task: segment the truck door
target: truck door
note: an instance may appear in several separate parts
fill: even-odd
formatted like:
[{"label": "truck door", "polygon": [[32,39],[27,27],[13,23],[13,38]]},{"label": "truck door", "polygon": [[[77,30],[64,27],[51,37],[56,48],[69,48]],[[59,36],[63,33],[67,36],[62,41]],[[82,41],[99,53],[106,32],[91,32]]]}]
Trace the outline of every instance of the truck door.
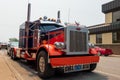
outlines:
[{"label": "truck door", "polygon": [[39,29],[35,29],[33,33],[33,46],[34,48],[39,46],[39,43],[40,39],[39,41],[40,37],[40,30]]}]

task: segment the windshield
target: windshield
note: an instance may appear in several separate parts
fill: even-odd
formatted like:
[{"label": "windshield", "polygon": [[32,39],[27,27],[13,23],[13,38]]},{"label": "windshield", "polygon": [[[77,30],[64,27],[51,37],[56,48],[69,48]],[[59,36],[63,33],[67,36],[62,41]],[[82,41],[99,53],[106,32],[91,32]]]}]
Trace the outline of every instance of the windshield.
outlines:
[{"label": "windshield", "polygon": [[12,42],[10,43],[11,47],[18,47],[18,42]]},{"label": "windshield", "polygon": [[43,32],[47,32],[53,29],[59,28],[64,26],[62,26],[53,24],[41,24],[43,25],[39,25],[41,26],[39,27],[42,33]]}]

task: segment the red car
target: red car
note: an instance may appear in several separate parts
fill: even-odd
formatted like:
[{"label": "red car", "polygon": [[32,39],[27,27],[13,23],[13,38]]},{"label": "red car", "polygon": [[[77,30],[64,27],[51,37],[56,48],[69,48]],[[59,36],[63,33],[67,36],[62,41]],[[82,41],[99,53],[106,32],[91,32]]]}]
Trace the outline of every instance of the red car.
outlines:
[{"label": "red car", "polygon": [[102,55],[107,56],[113,54],[112,50],[110,49],[105,48],[101,48],[97,46],[91,45],[89,45],[89,53],[91,54]]},{"label": "red car", "polygon": [[100,54],[101,55],[107,56],[113,54],[112,50],[111,49],[103,48],[101,48],[96,46],[94,47]]}]

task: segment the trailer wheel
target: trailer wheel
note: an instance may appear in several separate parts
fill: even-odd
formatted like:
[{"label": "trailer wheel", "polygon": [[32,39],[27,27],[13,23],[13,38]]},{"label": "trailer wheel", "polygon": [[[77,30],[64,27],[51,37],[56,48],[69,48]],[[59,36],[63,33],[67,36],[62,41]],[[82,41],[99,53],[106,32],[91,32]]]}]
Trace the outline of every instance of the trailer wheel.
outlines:
[{"label": "trailer wheel", "polygon": [[97,65],[97,63],[93,63],[95,64],[90,64],[90,69],[86,71],[92,72],[96,67]]},{"label": "trailer wheel", "polygon": [[37,58],[37,65],[38,75],[43,78],[47,78],[53,76],[54,75],[54,71],[50,64],[48,62],[48,56],[46,52],[44,51],[40,51]]},{"label": "trailer wheel", "polygon": [[16,60],[16,57],[13,50],[11,50],[10,54],[11,52],[11,59]]}]

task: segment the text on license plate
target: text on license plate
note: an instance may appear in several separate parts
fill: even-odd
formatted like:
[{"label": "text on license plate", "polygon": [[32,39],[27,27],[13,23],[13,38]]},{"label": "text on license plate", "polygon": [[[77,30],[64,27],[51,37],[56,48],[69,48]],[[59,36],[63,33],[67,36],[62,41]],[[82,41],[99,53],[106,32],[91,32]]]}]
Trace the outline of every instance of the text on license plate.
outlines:
[{"label": "text on license plate", "polygon": [[90,64],[83,64],[85,65],[80,65],[68,66],[64,67],[64,73],[71,72],[79,71],[83,70],[87,70],[90,69]]}]

